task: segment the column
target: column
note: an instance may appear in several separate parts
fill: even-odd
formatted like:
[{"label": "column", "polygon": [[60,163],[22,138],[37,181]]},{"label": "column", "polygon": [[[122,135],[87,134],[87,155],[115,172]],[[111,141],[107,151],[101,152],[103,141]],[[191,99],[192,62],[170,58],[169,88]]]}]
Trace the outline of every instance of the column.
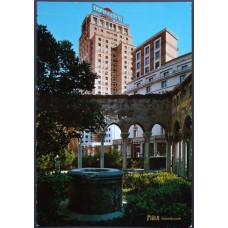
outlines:
[{"label": "column", "polygon": [[178,136],[179,140],[179,158],[178,162],[179,160],[178,164],[179,162],[178,167],[178,174],[181,175],[182,175],[182,167],[183,169],[182,165],[182,161],[183,157],[182,154],[183,156],[182,145],[183,144],[182,137],[182,131],[180,128],[179,133],[179,138]]},{"label": "column", "polygon": [[171,172],[171,166],[170,168],[171,164],[171,145],[169,140],[167,140],[166,145],[166,170],[167,172]]},{"label": "column", "polygon": [[81,141],[79,138],[78,141],[78,168],[82,168],[82,144],[81,146],[82,142],[82,138]]},{"label": "column", "polygon": [[154,156],[156,156],[157,152],[157,146],[156,141],[156,137],[154,135]]},{"label": "column", "polygon": [[149,147],[151,132],[146,132],[143,134],[145,141],[145,145],[144,160],[144,171],[147,172],[150,170],[150,166],[149,151]]},{"label": "column", "polygon": [[179,152],[178,167],[178,174],[181,175],[182,173],[182,141],[181,140],[177,143],[179,143]]},{"label": "column", "polygon": [[122,141],[123,144],[121,145],[123,145],[122,148],[123,164],[123,170],[126,170],[127,168],[127,142],[129,134],[130,133],[121,133]]},{"label": "column", "polygon": [[99,134],[101,141],[101,147],[100,162],[100,168],[104,168],[104,141],[106,134],[105,132],[103,132],[99,133]]},{"label": "column", "polygon": [[186,143],[184,139],[182,142],[182,176],[186,177]]},{"label": "column", "polygon": [[189,178],[192,178],[192,165],[193,167],[192,160],[192,141],[190,138],[189,145]]},{"label": "column", "polygon": [[172,172],[175,173],[176,171],[176,144],[174,140],[172,143]]},{"label": "column", "polygon": [[172,132],[168,132],[168,134],[166,136],[166,170],[167,172],[171,172],[172,160],[172,153],[171,149],[172,137]]},{"label": "column", "polygon": [[143,154],[143,142],[140,142],[140,154],[144,155]]}]

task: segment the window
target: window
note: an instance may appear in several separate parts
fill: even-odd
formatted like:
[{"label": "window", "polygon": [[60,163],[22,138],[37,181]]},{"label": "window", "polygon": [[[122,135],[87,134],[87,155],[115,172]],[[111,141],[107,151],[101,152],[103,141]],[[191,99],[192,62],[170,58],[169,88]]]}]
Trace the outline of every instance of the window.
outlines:
[{"label": "window", "polygon": [[136,55],[136,60],[140,60],[140,54],[139,51]]},{"label": "window", "polygon": [[185,75],[181,75],[180,78],[180,83],[182,83],[185,79]]},{"label": "window", "polygon": [[148,73],[149,73],[149,66],[145,68],[145,74]]},{"label": "window", "polygon": [[160,62],[156,62],[155,65],[155,69],[156,69],[160,66]]},{"label": "window", "polygon": [[97,24],[97,18],[93,17],[94,23]]},{"label": "window", "polygon": [[101,41],[101,38],[98,38],[99,41]]},{"label": "window", "polygon": [[136,75],[137,79],[140,75],[140,72],[137,72]]},{"label": "window", "polygon": [[161,88],[166,88],[167,86],[167,81],[162,81],[161,84]]},{"label": "window", "polygon": [[167,71],[163,73],[164,76],[168,76],[169,75],[169,71]]},{"label": "window", "polygon": [[160,40],[156,40],[158,41],[155,41],[155,49],[159,48],[160,46]]},{"label": "window", "polygon": [[153,78],[154,77],[149,78],[149,82],[150,82],[154,79]]},{"label": "window", "polygon": [[135,91],[134,94],[137,94],[137,91]]},{"label": "window", "polygon": [[145,60],[145,65],[148,65],[149,63],[149,57],[146,57]]},{"label": "window", "polygon": [[187,65],[183,65],[185,66],[182,66],[181,70],[182,68],[182,72],[183,70],[187,70],[188,66]]},{"label": "window", "polygon": [[138,62],[136,68],[138,71],[140,68],[140,62]]},{"label": "window", "polygon": [[150,86],[149,86],[147,87],[146,88],[146,93],[150,93]]},{"label": "window", "polygon": [[140,85],[140,83],[137,83],[136,86],[139,87]]},{"label": "window", "polygon": [[148,55],[149,53],[150,48],[149,50],[149,48],[151,47],[147,46],[145,49],[145,55]]},{"label": "window", "polygon": [[160,57],[160,52],[158,51],[156,52],[155,53],[155,59],[159,59]]}]

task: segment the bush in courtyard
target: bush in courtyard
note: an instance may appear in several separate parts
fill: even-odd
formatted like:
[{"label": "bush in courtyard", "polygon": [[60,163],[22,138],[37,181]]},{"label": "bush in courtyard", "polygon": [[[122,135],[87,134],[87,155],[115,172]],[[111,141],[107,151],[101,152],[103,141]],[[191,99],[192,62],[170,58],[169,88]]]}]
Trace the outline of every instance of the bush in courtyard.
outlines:
[{"label": "bush in courtyard", "polygon": [[69,170],[73,168],[74,166],[75,168],[75,162],[74,164],[75,158],[75,153],[72,151],[64,150],[64,152],[63,152],[61,157],[61,161],[60,166],[61,164],[61,170]]},{"label": "bush in courtyard", "polygon": [[54,155],[52,154],[40,154],[42,155],[37,155],[37,171],[43,173],[52,171],[54,168]]},{"label": "bush in courtyard", "polygon": [[138,168],[142,169],[144,166],[144,162],[143,158],[129,158],[131,159],[127,159],[127,168],[129,168],[133,170],[137,169]]},{"label": "bush in courtyard", "polygon": [[70,177],[66,174],[57,174],[59,175],[51,174],[38,174],[37,176],[36,189],[36,198],[37,202],[36,206],[37,216],[37,223],[40,225],[50,225],[55,224],[57,220],[58,222],[59,217],[57,213],[58,209],[59,203],[64,200],[68,197],[68,184],[70,180]]},{"label": "bush in courtyard", "polygon": [[[110,148],[104,152],[104,166],[108,168],[115,168],[120,169],[122,166],[122,159],[120,155],[120,152],[114,149],[112,149]],[[98,147],[93,154],[83,154],[82,163],[83,168],[88,167],[100,168],[100,150]],[[75,164],[77,164],[77,160],[78,158],[76,156]]]},{"label": "bush in courtyard", "polygon": [[126,193],[126,200],[128,201],[127,205],[125,209],[126,216],[130,219],[132,223],[144,223],[146,220],[148,214],[169,218],[180,218],[182,222],[191,222],[191,183],[183,178],[173,174],[162,172],[163,173],[133,174],[128,174],[125,180],[125,186],[133,190]]},{"label": "bush in courtyard", "polygon": [[120,169],[122,166],[122,158],[119,151],[115,149],[111,149],[110,147],[110,149],[105,151],[104,157],[104,161],[105,167],[112,168],[116,168]]}]

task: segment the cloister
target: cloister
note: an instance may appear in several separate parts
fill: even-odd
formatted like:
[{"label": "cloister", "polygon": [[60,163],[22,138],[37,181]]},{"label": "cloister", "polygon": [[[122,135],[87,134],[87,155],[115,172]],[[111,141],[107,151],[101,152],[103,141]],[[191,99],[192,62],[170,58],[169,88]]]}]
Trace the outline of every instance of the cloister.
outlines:
[{"label": "cloister", "polygon": [[[150,144],[151,131],[154,125],[157,124],[161,125],[165,131],[166,149],[166,171],[190,178],[192,177],[192,126],[192,74],[185,81],[176,87],[173,91],[162,94],[132,95],[131,96],[125,95],[99,95],[91,96],[94,100],[102,105],[102,112],[106,117],[107,123],[107,127],[113,124],[118,125],[121,131],[122,143],[123,169],[126,169],[127,153],[127,145],[129,133],[128,131],[131,125],[136,124],[140,126],[143,130],[144,144],[144,171],[150,171],[150,151],[149,142]],[[103,131],[99,133],[101,140],[101,168],[104,167],[104,146],[105,128]]]}]

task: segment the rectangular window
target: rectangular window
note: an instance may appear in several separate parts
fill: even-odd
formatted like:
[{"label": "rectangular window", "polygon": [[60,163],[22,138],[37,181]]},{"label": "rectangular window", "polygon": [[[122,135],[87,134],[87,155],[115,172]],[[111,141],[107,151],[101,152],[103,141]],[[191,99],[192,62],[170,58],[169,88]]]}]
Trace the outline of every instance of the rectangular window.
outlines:
[{"label": "rectangular window", "polygon": [[159,59],[160,57],[160,51],[156,51],[158,52],[155,52],[155,59]]},{"label": "rectangular window", "polygon": [[148,55],[150,50],[150,46],[147,46],[145,49],[145,55]]},{"label": "rectangular window", "polygon": [[140,53],[139,51],[136,55],[136,60],[140,60]]},{"label": "rectangular window", "polygon": [[183,70],[187,70],[188,66],[187,65],[183,65],[185,66],[182,66],[181,70],[182,68],[182,72]]},{"label": "rectangular window", "polygon": [[156,62],[155,65],[155,69],[156,69],[160,66],[160,62]]},{"label": "rectangular window", "polygon": [[146,57],[145,60],[145,65],[148,65],[149,63],[149,57]]},{"label": "rectangular window", "polygon": [[161,88],[166,88],[167,86],[167,81],[162,81],[161,84]]},{"label": "rectangular window", "polygon": [[167,71],[163,73],[164,76],[168,76],[169,75],[169,71]]},{"label": "rectangular window", "polygon": [[147,87],[146,88],[146,93],[150,93],[150,86],[149,86]]},{"label": "rectangular window", "polygon": [[140,68],[140,62],[138,62],[136,68],[138,71]]},{"label": "rectangular window", "polygon": [[136,75],[137,79],[140,75],[140,72],[137,72]]},{"label": "rectangular window", "polygon": [[180,83],[182,83],[185,79],[185,75],[181,75],[180,78]]},{"label": "rectangular window", "polygon": [[160,40],[157,40],[155,43],[155,49],[159,48],[160,46]]},{"label": "rectangular window", "polygon": [[149,66],[145,68],[145,74],[148,73],[149,73]]},{"label": "rectangular window", "polygon": [[154,79],[153,78],[154,77],[149,78],[149,82],[150,82]]}]

